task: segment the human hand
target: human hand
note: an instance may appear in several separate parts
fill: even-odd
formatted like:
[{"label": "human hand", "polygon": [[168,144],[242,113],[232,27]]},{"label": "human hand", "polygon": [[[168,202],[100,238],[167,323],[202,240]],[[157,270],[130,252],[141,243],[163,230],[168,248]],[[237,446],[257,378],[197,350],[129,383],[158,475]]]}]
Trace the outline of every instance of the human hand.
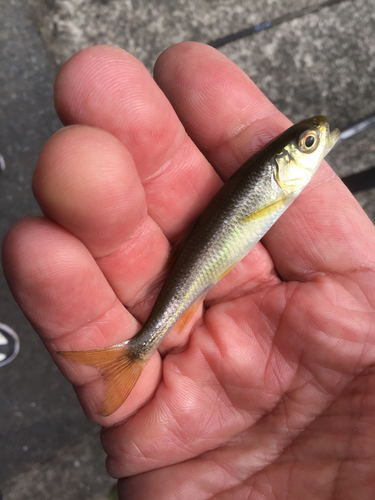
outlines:
[{"label": "human hand", "polygon": [[100,348],[133,337],[149,313],[163,275],[163,270],[170,248],[232,172],[265,143],[290,124],[237,67],[217,51],[205,45],[188,43],[171,47],[156,61],[155,78],[164,95],[141,64],[130,55],[112,47],[92,47],[77,54],[63,67],[56,81],[56,107],[64,124],[77,124],[55,134],[46,144],[40,156],[34,178],[34,193],[47,218],[26,218],[11,229],[4,242],[4,268],[13,293],[63,373],[72,382],[87,416],[104,427],[102,441],[108,456],[108,472],[119,479],[120,499],[251,498],[326,499],[370,498],[375,487],[373,453],[375,443],[373,402],[375,349],[374,306],[375,229],[345,187],[324,161],[308,187],[247,257],[210,291],[201,309],[183,331],[168,334],[123,406],[109,418],[99,415],[103,386],[97,370],[58,359],[56,351]]}]

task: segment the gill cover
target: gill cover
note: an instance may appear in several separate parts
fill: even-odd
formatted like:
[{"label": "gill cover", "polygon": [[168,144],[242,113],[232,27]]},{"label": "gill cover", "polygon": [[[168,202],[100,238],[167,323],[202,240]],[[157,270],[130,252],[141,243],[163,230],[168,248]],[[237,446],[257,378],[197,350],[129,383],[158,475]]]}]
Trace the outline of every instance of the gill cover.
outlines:
[{"label": "gill cover", "polygon": [[283,149],[279,154],[275,155],[275,180],[285,193],[289,193],[300,190],[308,183],[318,166],[328,151],[332,148],[338,137],[338,130],[334,130],[330,135],[328,120],[323,116],[316,116],[299,124],[296,129],[294,138]]}]

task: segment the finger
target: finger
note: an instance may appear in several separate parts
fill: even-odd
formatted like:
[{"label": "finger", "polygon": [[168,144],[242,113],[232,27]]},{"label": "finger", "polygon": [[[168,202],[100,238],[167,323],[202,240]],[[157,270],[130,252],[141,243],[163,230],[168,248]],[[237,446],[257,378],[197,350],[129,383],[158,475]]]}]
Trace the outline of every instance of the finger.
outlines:
[{"label": "finger", "polygon": [[366,295],[362,278],[364,269],[374,272],[375,266],[375,231],[373,225],[355,199],[342,182],[327,165],[322,165],[312,182],[284,215],[276,226],[266,236],[263,241],[273,258],[277,271],[287,280],[308,281],[319,278],[322,272],[328,275],[346,275],[358,283]]},{"label": "finger", "polygon": [[[98,46],[92,58],[92,50],[84,51],[73,58],[64,68],[58,78],[56,86],[56,95],[57,107],[63,120],[67,122],[77,121],[94,124],[111,131],[127,144],[133,156],[138,160],[137,167],[141,180],[150,159],[144,159],[144,147],[139,148],[139,142],[129,140],[141,133],[139,122],[146,120],[150,124],[157,124],[151,115],[157,107],[161,117],[170,116],[170,130],[176,129],[176,138],[180,132],[181,125],[174,112],[170,113],[169,106],[165,104],[165,97],[157,87],[143,67],[127,53]],[[218,178],[211,179],[212,169],[200,153],[191,146],[181,148],[181,158],[176,163],[173,158],[169,161],[170,165],[165,172],[169,182],[164,181],[164,174],[143,182],[149,213],[169,236],[175,235],[199,213],[218,187]],[[143,264],[147,267],[150,258],[154,256],[160,248],[151,241],[145,241],[139,248],[152,252],[152,256],[146,254],[144,259],[140,258],[137,265],[136,255],[129,257],[125,251],[120,263],[117,258],[112,259],[111,255],[104,256],[100,263],[101,267],[123,301],[139,319],[144,320],[146,316],[134,308],[134,304],[144,300],[147,296],[149,280],[141,281],[139,275],[129,274],[130,280],[124,280],[124,274],[116,271],[118,263],[124,272],[135,271]],[[239,269],[230,273],[210,295],[208,300],[217,300],[223,297],[230,298],[234,289],[237,294],[248,291],[248,283],[257,283],[263,279],[267,280],[270,272],[273,280],[273,265],[267,253],[259,245],[259,253],[248,256],[241,265],[248,274]],[[98,69],[93,66],[94,62],[98,67],[105,62],[103,58],[108,58],[106,74],[113,73],[110,82],[100,80],[93,89],[93,80]],[[158,136],[158,145],[151,140],[147,150],[152,157],[154,148],[157,161],[161,142],[166,141],[165,147],[169,152],[171,145],[167,142],[171,140],[170,133],[165,136]],[[53,163],[54,150],[48,156],[41,159],[38,165],[42,171],[47,171]],[[120,113],[113,110],[114,102],[123,115],[122,129],[113,121]],[[67,184],[71,185],[75,173],[70,157],[68,161],[72,178]],[[91,218],[82,218],[82,224],[89,232]],[[158,268],[151,269],[147,275],[160,273],[161,268],[161,260]],[[133,100],[123,100],[129,89],[133,89],[131,93]],[[114,86],[106,87],[114,78],[120,81]],[[134,88],[141,88],[144,94],[134,95]],[[56,178],[55,187],[61,192],[60,179]],[[113,273],[103,267],[104,262],[111,267]],[[51,169],[51,176],[60,168],[59,164],[56,169]],[[160,253],[160,259],[165,261],[165,253]],[[85,165],[87,169],[91,168],[92,160]],[[107,190],[105,181],[102,181],[103,191]],[[139,99],[138,107],[135,106],[135,98]],[[100,157],[100,150],[92,154]],[[71,199],[67,191],[63,197]],[[181,172],[185,172],[189,179],[184,178]],[[124,259],[128,259],[129,265],[124,265]],[[154,198],[150,199],[150,190],[152,190]],[[124,68],[131,68],[123,75]],[[135,118],[137,113],[141,113],[136,122]],[[93,232],[93,237],[97,238],[97,232]],[[54,196],[48,196],[53,203]],[[82,205],[86,197],[81,197]],[[190,153],[193,159],[187,159]],[[108,95],[112,100],[107,102]],[[82,85],[86,80],[86,88]],[[66,227],[66,222],[60,221]],[[129,281],[135,284],[129,286]],[[84,95],[85,91],[90,97]],[[87,245],[87,239],[83,239]]]},{"label": "finger", "polygon": [[108,425],[122,419],[141,405],[151,396],[159,382],[160,374],[160,357],[155,354],[144,370],[145,374],[141,378],[124,405],[110,417],[104,418],[99,415],[103,398],[103,383],[97,371],[91,367],[70,364],[55,353],[60,350],[75,350],[99,348],[123,341],[135,334],[140,325],[123,306],[114,293],[86,247],[78,239],[56,224],[44,218],[31,218],[21,221],[12,228],[4,240],[3,248],[4,270],[11,289],[20,306],[41,337],[51,355],[64,374],[75,386],[81,403],[88,417],[98,423]]},{"label": "finger", "polygon": [[[193,43],[186,43],[170,47],[159,57],[155,69],[155,79],[171,102],[188,133],[224,179],[225,179],[266,142],[286,128],[290,123],[268,100],[245,74],[222,54],[205,45]],[[373,254],[375,235],[373,227],[354,199],[328,166],[324,162],[308,187],[269,232],[263,241],[270,253],[281,276],[285,279],[309,279],[320,272],[342,273],[347,269],[355,269],[364,262],[374,261]],[[181,85],[175,85],[174,81],[179,81]]]},{"label": "finger", "polygon": [[121,142],[110,134],[102,130],[83,126],[74,126],[62,130],[53,136],[46,144],[39,158],[33,179],[33,188],[35,196],[43,211],[46,215],[68,230],[83,242],[95,259],[119,299],[129,307],[133,307],[149,295],[149,288],[155,277],[162,272],[170,247],[169,243],[162,231],[148,214],[144,191],[132,158]]},{"label": "finger", "polygon": [[220,186],[221,182],[205,158],[197,149],[188,136],[167,99],[145,68],[138,60],[124,51],[114,47],[95,46],[79,52],[64,65],[57,78],[55,88],[55,101],[57,112],[65,124],[86,124],[106,130],[118,138],[126,147],[134,159],[140,178],[145,190],[149,214],[170,238],[175,238],[193,221]]},{"label": "finger", "polygon": [[154,76],[156,81],[170,101],[189,135],[225,180],[265,143],[290,125],[289,120],[280,113],[243,71],[220,52],[204,44],[188,42],[172,46],[163,52],[155,64]]}]

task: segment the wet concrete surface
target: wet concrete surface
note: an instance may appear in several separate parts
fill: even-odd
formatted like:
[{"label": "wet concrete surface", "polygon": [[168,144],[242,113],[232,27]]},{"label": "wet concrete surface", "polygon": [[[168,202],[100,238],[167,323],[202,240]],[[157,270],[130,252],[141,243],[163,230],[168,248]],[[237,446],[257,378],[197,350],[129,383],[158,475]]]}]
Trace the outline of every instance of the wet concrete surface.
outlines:
[{"label": "wet concrete surface", "polygon": [[[4,157],[6,168],[0,175],[0,239],[14,221],[21,217],[40,213],[31,193],[30,182],[39,151],[50,135],[61,126],[53,108],[53,82],[60,64],[80,48],[97,43],[111,43],[128,50],[141,59],[150,71],[158,54],[170,44],[185,40],[209,41],[310,5],[306,0],[237,2],[220,0],[183,2],[134,0],[121,1],[43,0],[11,0],[0,5],[0,154]],[[18,357],[10,364],[0,369],[0,488],[5,499],[107,499],[114,481],[107,476],[97,430],[83,415],[71,388],[56,369],[38,338],[9,293],[4,277],[0,272],[0,322],[10,325],[20,335],[21,347]],[[229,44],[219,49],[245,70],[275,104],[293,121],[315,114],[326,113],[333,125],[342,128],[375,112],[375,1],[354,0],[338,3]],[[341,144],[330,154],[329,162],[342,177],[361,171],[375,164],[375,127]],[[375,221],[375,189],[367,189],[355,195],[370,217]]]}]

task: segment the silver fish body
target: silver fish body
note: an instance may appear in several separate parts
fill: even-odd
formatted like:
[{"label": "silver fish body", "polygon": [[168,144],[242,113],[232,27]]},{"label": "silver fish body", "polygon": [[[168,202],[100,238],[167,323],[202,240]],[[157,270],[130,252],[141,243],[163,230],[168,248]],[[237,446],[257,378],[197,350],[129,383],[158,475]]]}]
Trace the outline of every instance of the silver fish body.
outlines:
[{"label": "silver fish body", "polygon": [[[200,297],[204,297],[209,290],[251,250],[296,198],[309,181],[325,155],[332,147],[338,131],[331,137],[327,119],[319,116],[304,121],[290,128],[263,148],[230,177],[196,221],[189,233],[168,275],[151,314],[140,332],[129,342],[129,346],[138,351],[140,356],[150,356],[179,319]],[[291,186],[279,181],[280,177],[277,173],[281,168],[288,169],[289,165],[298,161],[296,157],[296,139],[311,129],[319,130],[319,126],[322,130],[320,133],[321,149],[307,168],[302,165],[297,168],[305,174],[292,180]]]},{"label": "silver fish body", "polygon": [[292,126],[260,150],[229,178],[196,221],[180,245],[172,266],[148,319],[140,331],[132,338],[114,346],[88,351],[71,351],[59,352],[63,357],[97,367],[103,375],[106,390],[102,414],[107,415],[112,413],[124,402],[140,375],[145,364],[168,333],[184,315],[189,315],[212,287],[244,257],[264,235],[296,198],[311,179],[325,155],[330,151],[337,140],[339,133],[337,129],[330,133],[328,121],[324,116],[316,116]]}]

